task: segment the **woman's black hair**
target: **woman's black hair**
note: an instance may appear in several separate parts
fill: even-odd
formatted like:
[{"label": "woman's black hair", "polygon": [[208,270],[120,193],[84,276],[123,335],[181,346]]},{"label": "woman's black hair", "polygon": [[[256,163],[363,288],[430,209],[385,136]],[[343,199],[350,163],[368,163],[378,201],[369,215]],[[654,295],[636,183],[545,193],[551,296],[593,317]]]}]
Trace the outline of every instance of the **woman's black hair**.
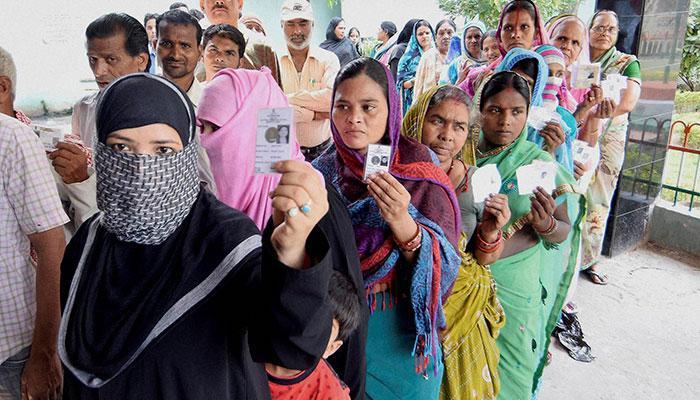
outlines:
[{"label": "woman's black hair", "polygon": [[503,10],[502,13],[503,16],[510,13],[515,11],[522,10],[526,11],[532,18],[535,23],[535,32],[538,32],[539,28],[539,25],[537,21],[537,13],[535,5],[532,0],[513,0],[506,5]]},{"label": "woman's black hair", "polygon": [[353,31],[356,31],[358,35],[358,37],[361,36],[361,35],[358,28],[354,27],[353,27],[348,31],[348,35],[346,36],[350,36],[350,33],[351,35]]},{"label": "woman's black hair", "polygon": [[452,85],[446,85],[439,88],[432,97],[428,105],[428,109],[437,106],[446,100],[453,100],[460,103],[464,104],[468,109],[471,107],[471,101],[468,96],[464,91],[457,87]]},{"label": "woman's black hair", "polygon": [[385,68],[377,61],[371,58],[366,57],[362,57],[352,61],[342,68],[335,79],[334,88],[337,88],[340,84],[346,80],[354,78],[364,73],[366,75],[378,84],[382,89],[388,104],[389,99],[388,88],[388,80]]},{"label": "woman's black hair", "polygon": [[410,19],[404,26],[397,39],[397,44],[404,44],[408,43],[413,33],[413,29],[416,23],[421,20],[417,19]]},{"label": "woman's black hair", "polygon": [[485,84],[481,94],[481,100],[479,106],[481,111],[488,100],[499,93],[508,88],[512,88],[516,91],[525,99],[528,110],[530,105],[530,89],[526,80],[519,75],[511,71],[502,71],[493,75],[489,81]]},{"label": "woman's black hair", "polygon": [[418,28],[421,27],[425,27],[429,28],[432,33],[433,31],[431,24],[428,21],[424,20],[419,20],[414,24],[412,34],[417,31]]},{"label": "woman's black hair", "polygon": [[511,69],[512,70],[518,70],[526,74],[534,81],[536,81],[538,77],[538,67],[539,69],[538,61],[534,58],[525,58],[515,63]]},{"label": "woman's black hair", "polygon": [[491,30],[488,30],[482,37],[480,45],[481,50],[485,50],[483,48],[483,44],[486,38],[497,38],[497,31],[494,29]]}]

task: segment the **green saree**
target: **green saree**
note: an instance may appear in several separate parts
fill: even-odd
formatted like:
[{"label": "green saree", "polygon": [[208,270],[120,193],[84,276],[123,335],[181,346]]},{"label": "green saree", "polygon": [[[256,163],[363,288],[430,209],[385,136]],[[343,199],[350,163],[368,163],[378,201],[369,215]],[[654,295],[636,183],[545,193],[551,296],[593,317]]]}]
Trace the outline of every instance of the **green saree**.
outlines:
[{"label": "green saree", "polygon": [[[541,376],[551,335],[558,318],[576,266],[580,236],[581,217],[584,213],[584,199],[574,192],[575,179],[561,166],[556,177],[557,190],[553,193],[558,206],[566,202],[568,215],[572,228],[567,240],[556,245],[545,242],[538,238],[536,245],[494,263],[490,268],[497,287],[497,296],[506,314],[506,323],[497,340],[501,356],[498,371],[501,378],[501,390],[498,398],[510,400],[530,399]],[[503,181],[500,191],[508,196],[512,217],[504,229],[504,237],[509,238],[526,225],[531,206],[530,196],[519,196],[516,174],[517,167],[530,164],[534,160],[554,162],[552,157],[527,140],[526,132],[522,134],[510,145],[477,158],[477,166],[496,164]]]}]

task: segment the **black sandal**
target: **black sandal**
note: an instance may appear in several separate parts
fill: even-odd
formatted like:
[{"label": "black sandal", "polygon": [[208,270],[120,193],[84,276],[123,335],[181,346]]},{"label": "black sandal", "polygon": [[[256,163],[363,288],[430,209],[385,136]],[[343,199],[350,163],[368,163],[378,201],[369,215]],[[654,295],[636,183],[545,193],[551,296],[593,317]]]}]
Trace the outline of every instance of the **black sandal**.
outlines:
[{"label": "black sandal", "polygon": [[599,272],[590,268],[587,269],[583,271],[591,282],[598,285],[603,285],[603,286],[608,284],[609,279],[607,275]]}]

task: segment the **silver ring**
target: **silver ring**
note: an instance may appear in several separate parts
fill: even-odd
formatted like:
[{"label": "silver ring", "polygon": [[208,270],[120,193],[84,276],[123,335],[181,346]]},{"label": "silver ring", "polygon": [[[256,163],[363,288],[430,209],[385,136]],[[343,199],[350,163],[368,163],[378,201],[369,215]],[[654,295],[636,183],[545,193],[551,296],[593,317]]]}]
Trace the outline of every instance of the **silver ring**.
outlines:
[{"label": "silver ring", "polygon": [[294,216],[298,215],[299,209],[297,207],[293,207],[287,211],[288,216],[291,217],[296,217]]}]

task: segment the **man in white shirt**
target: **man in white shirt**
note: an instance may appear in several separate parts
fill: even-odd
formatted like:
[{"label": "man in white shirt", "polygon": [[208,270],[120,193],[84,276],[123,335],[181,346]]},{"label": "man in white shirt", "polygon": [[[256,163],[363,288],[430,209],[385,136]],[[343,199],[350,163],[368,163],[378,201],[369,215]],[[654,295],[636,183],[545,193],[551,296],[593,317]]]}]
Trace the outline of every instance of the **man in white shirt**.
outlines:
[{"label": "man in white shirt", "polygon": [[340,69],[338,57],[333,53],[310,44],[311,34],[314,24],[313,9],[307,0],[288,0],[283,3],[281,11],[281,23],[287,43],[286,51],[280,54],[279,62],[283,89],[295,111],[296,132],[298,141],[307,161],[311,161],[317,157],[331,145],[330,115],[334,80]]}]

